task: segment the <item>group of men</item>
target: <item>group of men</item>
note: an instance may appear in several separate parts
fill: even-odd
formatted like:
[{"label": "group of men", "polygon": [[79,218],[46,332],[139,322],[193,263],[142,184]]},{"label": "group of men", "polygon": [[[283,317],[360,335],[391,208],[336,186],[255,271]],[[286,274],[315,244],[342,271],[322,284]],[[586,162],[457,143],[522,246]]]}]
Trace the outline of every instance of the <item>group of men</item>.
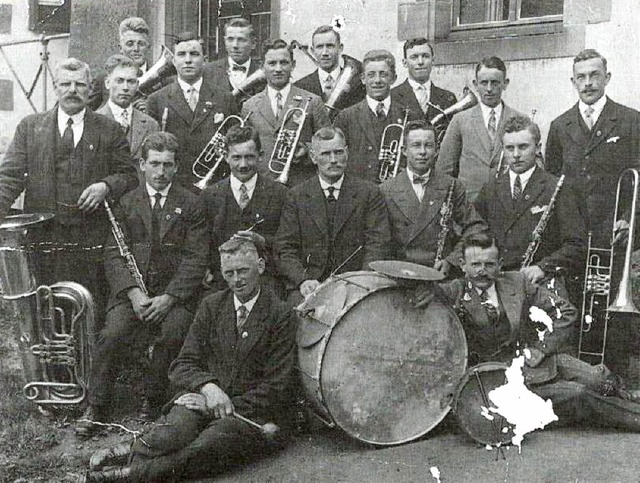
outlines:
[{"label": "group of men", "polygon": [[[156,332],[141,411],[143,417],[161,422],[135,444],[99,452],[92,461],[88,481],[160,481],[207,475],[273,446],[260,430],[241,418],[287,426],[284,410],[294,397],[295,319],[290,309],[335,273],[367,269],[370,261],[394,259],[430,266],[454,280],[440,289],[455,307],[461,299],[473,306],[463,324],[477,363],[527,340],[531,328],[522,300],[546,310],[558,328],[546,345],[532,345],[531,367],[558,351],[565,338],[575,331],[576,309],[544,287],[549,281],[579,276],[584,266],[588,232],[606,246],[613,221],[613,191],[622,170],[638,165],[640,114],[605,97],[605,89],[610,77],[604,56],[586,49],[574,59],[572,80],[581,100],[552,124],[543,161],[539,126],[504,103],[501,95],[509,83],[505,64],[497,57],[484,58],[476,67],[474,83],[480,104],[458,113],[436,128],[429,121],[456,103],[456,96],[430,82],[434,51],[425,38],[406,41],[403,52],[408,79],[396,87],[396,62],[390,51],[373,49],[363,57],[361,82],[340,97],[335,118],[324,106],[345,66],[340,33],[325,25],[314,31],[311,49],[318,61],[318,70],[292,84],[295,62],[291,48],[283,39],[265,42],[261,66],[251,55],[257,44],[252,25],[244,19],[232,19],[224,28],[227,59],[206,63],[201,40],[191,33],[177,35],[173,48],[176,77],[148,97],[137,94],[138,77],[145,68],[149,29],[143,19],[129,18],[120,25],[121,53],[110,57],[93,87],[88,65],[74,58],[63,61],[53,71],[58,106],[22,120],[0,168],[0,216],[5,216],[21,190],[25,190],[24,211],[55,213],[54,219],[31,233],[41,284],[71,279],[87,286],[104,318],[89,382],[89,408],[76,429],[81,436],[93,435],[99,422],[107,422],[119,361],[133,335],[144,328]],[[226,117],[237,114],[246,121],[225,131],[227,176],[198,192],[191,167]],[[277,182],[268,162],[289,108],[307,109],[291,165],[290,189]],[[384,127],[405,117],[402,169],[396,177],[379,183],[379,150]],[[606,395],[630,397],[620,381],[602,368],[583,385]],[[111,235],[103,203],[111,203],[137,266],[124,259],[119,241]],[[521,262],[542,215],[549,219],[530,264]],[[261,68],[266,82],[247,82]],[[515,295],[521,310],[514,310],[507,298]],[[509,271],[504,285],[501,270]]]}]

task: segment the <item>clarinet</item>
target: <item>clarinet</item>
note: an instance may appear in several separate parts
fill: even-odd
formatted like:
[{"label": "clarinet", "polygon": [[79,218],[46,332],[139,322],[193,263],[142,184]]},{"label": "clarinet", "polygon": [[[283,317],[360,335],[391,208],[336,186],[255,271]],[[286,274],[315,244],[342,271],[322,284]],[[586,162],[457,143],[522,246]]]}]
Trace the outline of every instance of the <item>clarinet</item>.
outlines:
[{"label": "clarinet", "polygon": [[437,247],[434,262],[434,264],[442,260],[443,256],[447,237],[450,230],[451,220],[453,213],[452,199],[455,186],[455,179],[452,181],[448,191],[446,199],[443,203],[440,212],[441,215],[440,222],[441,229],[437,238]]},{"label": "clarinet", "polygon": [[532,238],[523,257],[523,260],[521,265],[521,269],[530,266],[533,261],[534,256],[538,249],[542,239],[543,234],[551,217],[557,196],[564,182],[565,176],[563,173],[560,177],[550,200],[546,208],[538,222],[532,234]]},{"label": "clarinet", "polygon": [[123,231],[120,225],[116,219],[108,202],[105,199],[104,205],[108,215],[111,226],[111,230],[119,249],[120,255],[124,258],[126,265],[136,284],[142,291],[145,295],[149,294],[138,266],[134,256],[126,243]]}]

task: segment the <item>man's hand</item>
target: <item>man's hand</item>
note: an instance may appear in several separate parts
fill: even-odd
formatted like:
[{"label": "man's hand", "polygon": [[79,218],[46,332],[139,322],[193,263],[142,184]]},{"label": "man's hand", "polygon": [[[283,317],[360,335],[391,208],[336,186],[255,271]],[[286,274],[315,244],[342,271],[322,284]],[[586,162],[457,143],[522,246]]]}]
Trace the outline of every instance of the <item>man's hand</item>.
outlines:
[{"label": "man's hand", "polygon": [[447,260],[443,259],[442,260],[436,261],[433,268],[441,273],[446,277],[450,271],[451,265]]},{"label": "man's hand", "polygon": [[620,219],[615,222],[613,229],[614,237],[613,241],[613,245],[620,243],[626,243],[628,239],[629,229],[629,224],[625,219]]},{"label": "man's hand", "polygon": [[521,269],[520,271],[532,284],[537,284],[543,280],[545,276],[544,271],[540,267],[536,265],[532,265]]},{"label": "man's hand", "polygon": [[204,395],[197,393],[188,393],[184,394],[174,401],[174,405],[180,405],[184,406],[188,409],[206,415],[208,414],[206,399]]},{"label": "man's hand", "polygon": [[294,161],[295,163],[299,162],[307,155],[308,151],[308,147],[303,143],[299,143],[294,153]]},{"label": "man's hand", "polygon": [[300,292],[305,298],[313,292],[320,284],[321,283],[317,280],[305,280],[300,286]]},{"label": "man's hand", "polygon": [[134,108],[139,110],[144,113],[148,112],[147,111],[147,100],[146,96],[134,100],[132,104]]},{"label": "man's hand", "polygon": [[177,301],[177,298],[169,294],[164,294],[149,299],[150,303],[142,315],[144,320],[151,323],[158,323],[162,321]]},{"label": "man's hand", "polygon": [[424,283],[421,283],[415,286],[414,290],[414,294],[410,301],[414,307],[419,308],[428,306],[431,303],[435,296],[433,288],[433,282],[429,282],[425,281]]},{"label": "man's hand", "polygon": [[[540,349],[534,348],[526,348],[525,351],[525,361],[528,366],[534,368],[538,366],[542,361],[545,357],[545,355]],[[527,358],[527,353],[529,354]]]},{"label": "man's hand", "polygon": [[98,207],[102,205],[109,191],[109,188],[105,182],[97,182],[87,187],[81,194],[77,202],[79,209],[86,214],[94,212]]},{"label": "man's hand", "polygon": [[206,407],[209,414],[213,414],[214,418],[219,419],[232,416],[234,411],[233,405],[227,394],[214,383],[208,383],[201,387],[200,392],[205,398],[206,402]]},{"label": "man's hand", "polygon": [[144,314],[147,308],[150,304],[150,298],[142,292],[140,288],[136,287],[131,289],[126,293],[131,303],[135,314],[140,320],[144,320]]}]

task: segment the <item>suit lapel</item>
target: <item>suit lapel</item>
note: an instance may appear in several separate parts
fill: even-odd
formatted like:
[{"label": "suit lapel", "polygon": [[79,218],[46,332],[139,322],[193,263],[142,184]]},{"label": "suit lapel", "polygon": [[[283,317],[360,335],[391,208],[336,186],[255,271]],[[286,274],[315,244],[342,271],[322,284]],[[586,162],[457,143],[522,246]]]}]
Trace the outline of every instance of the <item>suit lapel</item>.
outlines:
[{"label": "suit lapel", "polygon": [[261,290],[260,294],[244,325],[240,336],[237,340],[236,361],[242,361],[255,345],[265,331],[265,327],[264,320],[269,316],[269,306],[268,295],[266,290]]},{"label": "suit lapel", "polygon": [[501,202],[506,206],[506,212],[511,214],[505,227],[505,231],[511,228],[523,214],[531,208],[544,191],[546,184],[541,172],[539,168],[536,168],[528,182],[519,200],[514,202],[511,191],[510,178],[508,172],[500,178],[498,183],[499,195]]},{"label": "suit lapel", "polygon": [[231,366],[236,358],[236,352],[231,350],[236,344],[237,337],[236,320],[236,313],[234,303],[233,293],[229,290],[225,301],[221,305],[215,326],[217,335],[216,337],[217,343],[212,347],[220,346],[225,349],[222,352],[227,355],[225,363]]},{"label": "suit lapel", "polygon": [[97,114],[87,109],[85,116],[84,130],[82,135],[81,142],[78,147],[82,146],[82,152],[83,180],[87,170],[93,163],[96,152],[96,148],[99,144],[99,138],[100,134],[96,127],[96,118]]},{"label": "suit lapel", "polygon": [[[491,154],[493,150],[492,142],[484,122],[481,108],[479,105],[472,108],[471,116],[473,121],[470,124],[473,128],[475,132],[476,141],[482,145],[483,150]],[[488,165],[491,163],[491,156],[487,159],[480,159],[480,161]]]},{"label": "suit lapel", "polygon": [[177,79],[171,86],[168,92],[168,104],[172,110],[176,112],[183,120],[187,125],[191,126],[194,118],[194,114],[191,110],[177,81]]},{"label": "suit lapel", "polygon": [[465,283],[462,301],[462,305],[469,314],[472,314],[472,318],[475,324],[481,327],[486,327],[490,324],[487,311],[482,305],[480,298],[476,290],[470,283],[465,280],[464,285]]},{"label": "suit lapel", "polygon": [[260,96],[257,100],[257,112],[252,115],[261,115],[267,123],[271,126],[274,131],[279,128],[279,123],[274,114],[269,97],[267,93],[267,89],[266,87],[256,96]]},{"label": "suit lapel", "polygon": [[425,189],[425,194],[421,203],[419,212],[410,237],[409,242],[415,238],[427,227],[433,223],[440,221],[440,212],[449,188],[449,183],[445,183],[443,178],[438,177],[433,173],[431,178]]},{"label": "suit lapel", "polygon": [[135,156],[139,150],[144,139],[145,138],[147,123],[146,119],[144,119],[140,112],[134,108],[132,114],[132,118],[131,127],[129,135],[129,139],[131,147],[131,152],[132,156]]},{"label": "suit lapel", "polygon": [[379,146],[380,141],[375,139],[375,129],[371,121],[371,113],[365,98],[359,105],[358,108],[357,117],[357,121],[361,128],[360,132],[364,133],[364,135],[372,146]]},{"label": "suit lapel", "polygon": [[151,239],[152,229],[151,212],[151,208],[148,194],[146,190],[146,185],[142,185],[137,188],[136,198],[139,210],[139,215],[142,220],[150,240]]},{"label": "suit lapel", "polygon": [[508,344],[515,342],[519,335],[520,329],[520,321],[522,313],[524,298],[524,291],[518,291],[516,286],[511,280],[504,276],[501,276],[496,279],[496,289],[503,309],[509,321],[511,330]]},{"label": "suit lapel", "polygon": [[307,207],[309,215],[322,233],[328,234],[328,223],[325,202],[325,196],[320,185],[318,177],[314,177],[314,180],[306,194],[307,198],[308,198]]},{"label": "suit lapel", "polygon": [[391,199],[408,220],[415,224],[420,208],[420,202],[414,190],[406,172],[401,173],[392,181],[391,188],[392,188]]},{"label": "suit lapel", "polygon": [[170,189],[162,211],[162,217],[160,221],[160,239],[162,240],[168,231],[177,221],[181,217],[181,213],[183,201],[183,196],[178,191],[175,185],[170,188]]},{"label": "suit lapel", "polygon": [[605,106],[596,123],[591,131],[591,136],[585,154],[588,154],[605,141],[615,126],[617,121],[617,112],[611,100],[607,99]]},{"label": "suit lapel", "polygon": [[345,176],[340,192],[335,209],[335,213],[333,227],[333,232],[332,236],[335,236],[341,229],[352,213],[355,208],[357,199],[360,192],[352,185],[350,177]]}]

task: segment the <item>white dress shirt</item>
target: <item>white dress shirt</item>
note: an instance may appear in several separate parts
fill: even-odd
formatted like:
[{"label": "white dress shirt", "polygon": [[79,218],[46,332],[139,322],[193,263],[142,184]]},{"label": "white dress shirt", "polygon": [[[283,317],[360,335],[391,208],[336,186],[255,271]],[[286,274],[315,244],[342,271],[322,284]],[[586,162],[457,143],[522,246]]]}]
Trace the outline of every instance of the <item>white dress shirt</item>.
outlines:
[{"label": "white dress shirt", "polygon": [[[487,302],[494,306],[494,307],[499,308],[499,302],[497,293],[495,283],[493,285],[486,290],[487,298],[488,296]],[[483,291],[476,287],[474,287],[477,292],[480,297]]]},{"label": "white dress shirt", "polygon": [[484,124],[488,131],[489,127],[490,114],[492,109],[495,111],[496,132],[500,121],[503,109],[503,105],[501,101],[495,108],[488,107],[481,102],[479,103],[483,117]]},{"label": "white dress shirt", "polygon": [[277,103],[276,94],[280,92],[282,96],[281,102],[284,114],[284,110],[291,88],[291,83],[289,82],[285,87],[278,91],[271,86],[267,86],[267,94],[269,98],[272,108],[274,115],[276,118],[278,114],[277,109]]},{"label": "white dress shirt", "polygon": [[199,95],[203,81],[202,77],[194,83],[190,84],[178,78],[178,83],[182,90],[186,101],[189,102],[190,94],[190,90],[193,88],[196,92],[196,104],[199,99]]},{"label": "white dress shirt", "polygon": [[333,82],[333,86],[335,86],[335,83],[340,74],[342,69],[341,65],[343,62],[342,57],[340,57],[340,61],[336,66],[331,72],[324,71],[323,69],[318,68],[318,73],[320,84],[323,90],[325,86],[327,78],[330,74]]},{"label": "white dress shirt", "polygon": [[246,307],[247,311],[247,319],[255,305],[260,294],[260,290],[258,290],[258,293],[252,298],[248,301],[244,303],[243,303],[239,300],[235,294],[234,295],[234,307],[237,315],[238,310],[240,306],[244,305]]},{"label": "white dress shirt", "polygon": [[[413,180],[414,176],[421,176],[413,172],[408,166],[406,169],[406,174],[408,177],[411,185],[416,195],[421,202],[423,198],[425,191],[425,187],[420,183],[414,183]],[[431,169],[423,176],[429,178],[431,173]]]},{"label": "white dress shirt", "polygon": [[382,102],[384,106],[384,110],[385,116],[388,116],[390,108],[391,101],[391,97],[387,96],[384,100],[380,101],[374,99],[367,95],[366,100],[369,107],[374,114],[376,114],[376,110],[379,103]]},{"label": "white dress shirt", "polygon": [[67,122],[70,117],[73,121],[72,128],[74,140],[74,147],[77,145],[81,138],[84,130],[84,119],[86,111],[86,108],[75,114],[71,116],[67,115],[59,106],[57,110],[58,111],[57,120],[59,132],[61,137],[63,136],[65,131],[67,127]]},{"label": "white dress shirt", "polygon": [[[590,106],[593,109],[593,113],[591,114],[591,118],[594,126],[595,125],[607,102],[607,97],[603,95],[600,99]],[[588,127],[589,124],[586,118],[586,110],[589,106],[580,100],[579,103],[579,110],[585,123]]]},{"label": "white dress shirt", "polygon": [[156,193],[159,193],[163,196],[160,200],[160,208],[164,207],[169,191],[171,187],[170,183],[165,189],[161,190],[157,190],[147,183],[146,184],[146,188],[150,201],[151,208],[153,209],[156,201],[155,196]]},{"label": "white dress shirt", "polygon": [[431,87],[432,82],[429,78],[426,83],[422,84],[410,78],[407,78],[408,83],[409,83],[413,90],[415,95],[418,100],[420,99],[420,95],[419,90],[422,85],[426,89],[426,98],[428,103],[430,101]]},{"label": "white dress shirt", "polygon": [[513,194],[515,181],[517,176],[519,176],[521,184],[522,192],[524,192],[527,184],[532,175],[536,168],[535,165],[525,172],[518,175],[518,174],[509,169],[510,184],[512,196]]},{"label": "white dress shirt", "polygon": [[344,179],[344,174],[339,180],[333,183],[329,183],[321,177],[319,177],[320,185],[326,198],[329,194],[328,187],[334,187],[334,191],[333,194],[337,201],[339,197],[340,192]]},{"label": "white dress shirt", "polygon": [[254,176],[244,183],[239,180],[232,174],[230,176],[230,184],[234,198],[239,205],[242,193],[240,188],[243,183],[247,189],[247,194],[250,201],[256,186],[257,180],[257,172]]},{"label": "white dress shirt", "polygon": [[[235,88],[243,83],[247,78],[251,62],[251,59],[249,59],[245,62],[241,64],[238,63],[229,57],[227,71],[229,80],[233,87]],[[231,68],[235,65],[245,67],[245,71],[234,70]]]},{"label": "white dress shirt", "polygon": [[121,114],[125,111],[127,112],[127,122],[130,127],[132,120],[133,106],[131,105],[124,109],[111,101],[112,100],[108,100],[107,102],[115,120],[121,124],[124,122]]}]

